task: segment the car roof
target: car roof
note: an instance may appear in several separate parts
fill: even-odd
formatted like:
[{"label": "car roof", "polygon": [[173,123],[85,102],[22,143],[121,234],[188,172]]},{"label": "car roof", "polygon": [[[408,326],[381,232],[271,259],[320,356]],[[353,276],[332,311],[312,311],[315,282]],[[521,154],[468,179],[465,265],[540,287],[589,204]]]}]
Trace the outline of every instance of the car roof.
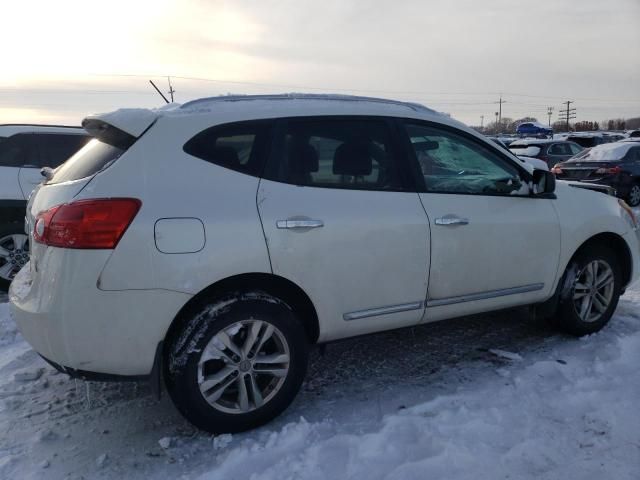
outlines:
[{"label": "car roof", "polygon": [[161,118],[168,120],[178,120],[189,119],[194,125],[224,123],[257,119],[315,116],[345,115],[382,116],[419,119],[436,122],[466,130],[479,137],[483,136],[446,114],[437,112],[421,104],[379,98],[334,94],[318,94],[291,93],[270,95],[233,95],[202,98],[181,104],[173,103],[156,109],[126,108],[111,112],[86,116],[82,125],[94,136],[97,132],[95,127],[104,122],[136,137],[140,136],[150,125]]},{"label": "car roof", "polygon": [[553,143],[563,143],[564,141],[548,139],[537,139],[523,139],[514,141],[509,145],[511,146],[542,145]]},{"label": "car roof", "polygon": [[631,148],[635,146],[632,142],[614,142],[598,145],[593,147],[589,150],[588,155],[590,157],[599,158],[604,160],[609,159],[620,159],[624,157]]},{"label": "car roof", "polygon": [[76,134],[86,135],[86,131],[82,127],[78,126],[53,125],[31,124],[0,124],[0,137],[8,137],[20,133],[53,133]]}]

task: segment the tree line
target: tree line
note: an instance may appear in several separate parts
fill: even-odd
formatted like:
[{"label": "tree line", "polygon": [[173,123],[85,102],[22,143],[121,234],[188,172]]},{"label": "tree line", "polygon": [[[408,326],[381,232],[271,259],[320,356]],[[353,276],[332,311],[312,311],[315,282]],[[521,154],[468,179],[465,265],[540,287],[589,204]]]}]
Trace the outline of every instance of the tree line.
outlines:
[{"label": "tree line", "polygon": [[[627,119],[622,118],[608,119],[601,122],[593,121],[581,121],[570,123],[570,131],[577,131],[619,130],[631,130],[640,129],[640,116]],[[537,122],[538,118],[526,116],[515,120],[507,117],[502,118],[502,122],[492,122],[483,127],[472,127],[482,133],[493,135],[500,133],[516,133],[517,126],[522,123],[531,122]],[[559,120],[554,122],[551,126],[555,132],[564,132],[567,130],[566,125],[566,121]],[[539,122],[546,125],[546,122]]]}]

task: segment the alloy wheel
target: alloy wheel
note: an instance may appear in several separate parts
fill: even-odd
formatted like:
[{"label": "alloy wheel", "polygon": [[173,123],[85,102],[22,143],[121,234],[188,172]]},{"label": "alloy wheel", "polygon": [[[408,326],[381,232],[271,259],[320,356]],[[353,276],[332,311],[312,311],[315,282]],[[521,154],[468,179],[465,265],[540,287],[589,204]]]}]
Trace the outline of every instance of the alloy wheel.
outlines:
[{"label": "alloy wheel", "polygon": [[586,265],[576,276],[573,287],[573,302],[575,310],[582,321],[589,323],[598,321],[602,316],[609,306],[612,300],[614,291],[614,274],[612,269],[609,264],[602,260],[593,260]]},{"label": "alloy wheel", "polygon": [[11,281],[17,273],[29,260],[29,240],[27,235],[23,234],[12,234],[4,237],[0,238],[0,278]]},{"label": "alloy wheel", "polygon": [[631,188],[629,195],[629,204],[632,206],[636,206],[640,204],[640,186],[638,185],[633,185]]},{"label": "alloy wheel", "polygon": [[290,357],[289,348],[285,338],[281,331],[270,323],[255,319],[250,319],[234,323],[226,327],[213,336],[202,351],[198,364],[197,377],[199,389],[204,399],[214,408],[225,413],[242,414],[256,410],[273,398],[283,385],[289,371]]}]

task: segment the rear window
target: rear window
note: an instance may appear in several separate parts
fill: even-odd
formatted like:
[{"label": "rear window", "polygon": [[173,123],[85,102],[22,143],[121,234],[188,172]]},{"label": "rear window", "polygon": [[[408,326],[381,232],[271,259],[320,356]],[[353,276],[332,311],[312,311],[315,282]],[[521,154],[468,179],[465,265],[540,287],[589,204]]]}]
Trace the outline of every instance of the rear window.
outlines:
[{"label": "rear window", "polygon": [[53,184],[82,179],[93,175],[105,169],[121,156],[126,150],[122,148],[110,145],[102,142],[94,138],[58,168],[53,177],[47,184]]},{"label": "rear window", "polygon": [[521,156],[535,157],[540,154],[542,148],[538,146],[528,145],[515,145],[511,144],[509,149],[512,153],[516,155]]},{"label": "rear window", "polygon": [[595,162],[606,161],[610,162],[623,160],[633,145],[625,144],[618,144],[614,143],[612,144],[605,144],[591,149],[572,158],[572,161],[588,162],[591,161]]}]

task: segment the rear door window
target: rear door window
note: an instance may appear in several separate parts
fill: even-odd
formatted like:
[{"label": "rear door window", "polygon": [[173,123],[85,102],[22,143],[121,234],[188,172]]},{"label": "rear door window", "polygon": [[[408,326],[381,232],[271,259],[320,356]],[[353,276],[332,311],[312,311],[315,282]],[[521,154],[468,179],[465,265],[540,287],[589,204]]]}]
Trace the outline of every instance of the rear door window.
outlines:
[{"label": "rear door window", "polygon": [[21,133],[10,136],[0,144],[0,166],[5,167],[22,167],[28,165],[36,165],[38,161],[38,153],[35,144],[34,135],[29,133]]},{"label": "rear door window", "polygon": [[402,178],[399,156],[395,152],[389,127],[386,121],[381,119],[338,117],[317,117],[304,119],[289,119],[282,122],[276,137],[275,147],[263,177],[271,180],[303,186],[359,190],[378,190],[401,191],[405,189],[405,183]]},{"label": "rear door window", "polygon": [[34,166],[41,167],[49,167],[54,168],[60,165],[87,144],[90,139],[88,135],[70,134],[34,134],[34,136],[39,153],[39,157]]}]

